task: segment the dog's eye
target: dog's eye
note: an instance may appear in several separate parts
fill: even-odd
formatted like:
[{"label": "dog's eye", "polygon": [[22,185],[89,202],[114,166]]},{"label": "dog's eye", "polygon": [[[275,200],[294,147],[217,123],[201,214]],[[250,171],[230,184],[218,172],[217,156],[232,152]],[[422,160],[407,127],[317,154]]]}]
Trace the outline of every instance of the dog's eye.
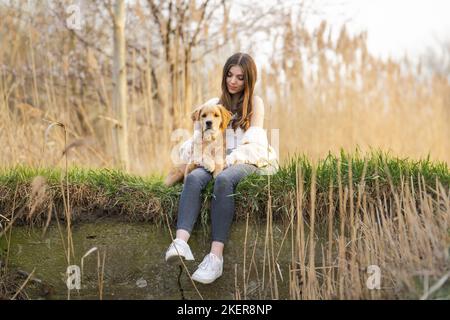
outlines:
[{"label": "dog's eye", "polygon": [[217,114],[214,114],[215,117],[219,117],[221,115]]},{"label": "dog's eye", "polygon": [[206,114],[203,114],[202,117],[205,118],[206,116]]}]

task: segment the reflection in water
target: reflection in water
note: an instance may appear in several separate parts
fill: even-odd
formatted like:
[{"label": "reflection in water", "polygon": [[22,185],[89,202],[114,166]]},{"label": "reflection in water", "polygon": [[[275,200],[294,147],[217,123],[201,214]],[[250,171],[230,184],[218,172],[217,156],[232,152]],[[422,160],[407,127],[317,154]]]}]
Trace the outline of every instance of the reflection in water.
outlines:
[{"label": "reflection in water", "polygon": [[[167,229],[144,223],[126,223],[114,221],[98,221],[94,223],[85,223],[73,226],[72,232],[75,254],[70,263],[81,266],[81,258],[90,248],[97,247],[98,251],[84,258],[80,290],[71,290],[70,299],[99,299],[99,268],[104,252],[106,252],[103,279],[103,299],[196,299],[200,298],[185,270],[180,271],[179,266],[168,266],[164,260],[164,254],[171,240]],[[196,284],[197,288],[204,299],[234,299],[237,292],[244,299],[244,286],[243,277],[247,278],[246,295],[247,299],[270,298],[270,290],[267,285],[268,281],[267,255],[264,261],[264,246],[266,225],[251,223],[248,231],[246,249],[244,249],[246,227],[245,222],[234,222],[231,230],[230,239],[225,248],[223,276],[210,285]],[[27,227],[14,227],[12,234],[10,252],[10,264],[28,272],[35,268],[34,276],[52,287],[52,294],[45,297],[51,299],[67,299],[66,272],[67,264],[64,247],[58,227],[54,225],[49,228],[45,237],[41,236],[42,230],[38,229],[31,230]],[[189,242],[196,261],[185,263],[191,275],[210,249],[210,234],[199,226],[194,231]],[[288,298],[288,269],[291,253],[290,233],[287,235],[277,260],[280,267],[277,275],[280,298]],[[275,224],[273,229],[275,256],[277,255],[286,230],[285,226]],[[29,292],[30,297],[36,299],[41,298],[38,292]],[[6,240],[1,238],[0,243],[3,251],[6,246]],[[262,291],[263,277],[263,270],[265,274],[265,283],[266,289]],[[247,267],[244,274],[243,266],[244,260],[244,251],[246,256],[245,263]],[[67,232],[62,231],[65,237]]]}]

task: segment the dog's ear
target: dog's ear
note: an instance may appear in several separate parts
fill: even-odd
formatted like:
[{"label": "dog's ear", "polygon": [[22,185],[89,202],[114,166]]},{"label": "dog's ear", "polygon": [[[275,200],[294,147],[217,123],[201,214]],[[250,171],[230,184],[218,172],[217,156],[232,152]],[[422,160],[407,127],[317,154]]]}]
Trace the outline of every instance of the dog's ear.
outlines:
[{"label": "dog's ear", "polygon": [[222,123],[221,121],[220,129],[223,131],[225,131],[228,126],[228,125],[231,120],[232,116],[231,112],[227,110],[224,106],[220,105],[218,105],[219,109],[221,113]]},{"label": "dog's ear", "polygon": [[200,106],[196,108],[192,111],[191,116],[192,121],[199,121],[199,118],[201,110],[203,106]]}]

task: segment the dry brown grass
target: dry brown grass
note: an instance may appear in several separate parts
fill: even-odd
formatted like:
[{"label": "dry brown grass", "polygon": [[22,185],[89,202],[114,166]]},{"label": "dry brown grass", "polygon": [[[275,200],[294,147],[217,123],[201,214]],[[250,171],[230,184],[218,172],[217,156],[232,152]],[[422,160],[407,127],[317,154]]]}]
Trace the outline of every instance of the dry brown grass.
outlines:
[{"label": "dry brown grass", "polygon": [[[265,254],[262,266],[252,265],[242,264],[246,269],[243,274],[252,274],[257,277],[259,298],[274,299],[284,298],[293,299],[424,299],[436,297],[449,299],[448,280],[450,273],[450,190],[437,181],[434,187],[428,186],[421,180],[418,188],[403,176],[401,185],[394,186],[391,180],[389,190],[377,190],[376,196],[366,190],[363,177],[356,190],[350,185],[343,184],[341,174],[338,175],[339,195],[336,199],[333,195],[334,188],[329,188],[328,201],[323,209],[328,210],[328,218],[316,220],[316,194],[314,172],[311,182],[309,200],[305,191],[303,174],[299,167],[296,191],[289,195],[292,201],[286,204],[286,210],[291,215],[285,230],[285,236],[290,232],[290,245],[283,241],[275,249],[272,245],[273,234],[272,217],[268,215],[264,250]],[[366,285],[369,277],[368,268],[373,265],[379,266],[381,273],[380,289],[370,290]],[[282,258],[272,253],[282,250],[283,245],[288,245],[291,250],[290,265],[282,272],[278,267]],[[246,288],[248,279],[244,277],[240,282],[236,280],[236,298],[246,298]],[[445,285],[447,289],[437,296],[432,296]]]},{"label": "dry brown grass", "polygon": [[[415,66],[406,59],[400,62],[383,61],[372,56],[366,49],[366,34],[349,35],[343,27],[338,42],[329,41],[327,23],[310,32],[301,25],[293,26],[288,23],[283,38],[284,48],[268,60],[271,68],[260,68],[257,93],[263,97],[266,107],[266,128],[280,130],[279,150],[281,162],[294,152],[304,152],[314,159],[322,158],[330,151],[335,153],[342,148],[353,151],[357,145],[363,151],[373,148],[388,149],[403,157],[421,158],[430,153],[431,159],[450,162],[450,126],[450,86],[447,78],[437,75],[426,76],[423,66]],[[0,56],[2,75],[0,79],[0,143],[4,146],[0,161],[5,166],[19,163],[34,166],[62,166],[62,153],[67,154],[71,164],[93,167],[114,167],[114,152],[111,139],[111,126],[119,125],[111,112],[112,85],[110,78],[110,59],[64,28],[58,27],[51,35],[43,30],[57,23],[55,18],[45,20],[43,14],[37,10],[33,19],[19,18],[19,10],[5,9],[1,13],[0,31],[3,35],[1,45]],[[191,125],[186,115],[191,107],[219,94],[222,57],[241,46],[236,41],[234,49],[215,50],[204,62],[194,62],[189,65],[189,77],[185,77],[182,61],[175,61],[174,68],[180,72],[171,85],[168,73],[169,66],[146,51],[132,51],[129,55],[129,131],[131,172],[139,174],[166,171],[170,165],[170,148],[176,144],[170,140],[174,122],[189,130]],[[64,133],[55,129],[44,136],[49,121],[63,123],[67,131],[67,149],[64,149]],[[108,37],[95,29],[88,37],[98,36],[98,45],[107,44]],[[285,81],[281,81],[279,73],[285,74]],[[152,58],[142,62],[146,55]]]}]

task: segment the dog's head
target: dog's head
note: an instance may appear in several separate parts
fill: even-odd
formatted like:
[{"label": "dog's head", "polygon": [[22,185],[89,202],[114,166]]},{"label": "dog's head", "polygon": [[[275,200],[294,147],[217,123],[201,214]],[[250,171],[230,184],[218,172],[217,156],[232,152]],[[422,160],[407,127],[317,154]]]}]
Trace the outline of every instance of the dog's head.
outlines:
[{"label": "dog's head", "polygon": [[203,140],[208,141],[215,140],[219,134],[224,132],[228,125],[231,119],[231,114],[224,106],[220,105],[214,105],[210,106],[203,106],[196,109],[192,112],[191,117],[194,122],[198,121],[202,132]]}]

